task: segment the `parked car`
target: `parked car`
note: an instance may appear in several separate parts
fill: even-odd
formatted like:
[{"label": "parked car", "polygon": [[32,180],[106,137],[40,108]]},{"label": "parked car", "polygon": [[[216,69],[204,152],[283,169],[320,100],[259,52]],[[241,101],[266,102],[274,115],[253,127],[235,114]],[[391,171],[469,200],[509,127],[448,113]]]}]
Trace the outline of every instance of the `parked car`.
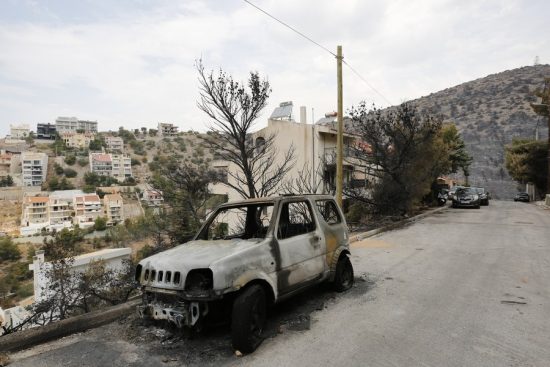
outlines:
[{"label": "parked car", "polygon": [[515,202],[519,201],[524,202],[529,202],[530,200],[529,194],[525,192],[521,192],[515,195],[514,199]]},{"label": "parked car", "polygon": [[459,189],[465,188],[462,186],[457,186],[459,185],[455,186],[454,186],[449,190],[448,195],[448,199],[453,200],[456,198],[456,191]]},{"label": "parked car", "polygon": [[479,195],[480,205],[483,205],[488,206],[489,204],[490,196],[489,192],[485,191],[485,189],[480,187],[476,187],[477,194]]},{"label": "parked car", "polygon": [[454,197],[452,201],[452,207],[456,208],[459,207],[473,207],[479,209],[480,207],[480,199],[476,189],[474,188],[466,187],[457,189]]},{"label": "parked car", "polygon": [[247,353],[253,352],[262,340],[262,332],[266,318],[266,310],[269,303],[279,302],[322,281],[330,281],[337,292],[348,290],[354,283],[353,267],[350,261],[349,237],[343,213],[331,196],[323,195],[295,195],[270,198],[253,199],[223,204],[212,213],[192,241],[144,259],[136,267],[136,279],[141,283],[143,294],[143,304],[138,307],[138,314],[144,318],[166,321],[180,328],[199,329],[208,318],[231,319],[232,344],[235,349]]}]

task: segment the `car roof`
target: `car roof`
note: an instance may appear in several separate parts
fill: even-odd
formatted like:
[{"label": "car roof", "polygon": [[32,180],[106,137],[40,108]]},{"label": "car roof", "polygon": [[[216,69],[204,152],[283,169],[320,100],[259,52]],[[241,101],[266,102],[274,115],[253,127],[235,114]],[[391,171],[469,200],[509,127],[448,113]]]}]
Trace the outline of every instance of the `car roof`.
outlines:
[{"label": "car roof", "polygon": [[304,199],[311,198],[319,200],[319,199],[328,200],[334,200],[334,196],[323,194],[291,194],[287,195],[283,195],[270,197],[255,198],[247,199],[232,201],[220,205],[220,207],[223,207],[239,205],[262,204],[267,204],[274,203],[286,199]]}]

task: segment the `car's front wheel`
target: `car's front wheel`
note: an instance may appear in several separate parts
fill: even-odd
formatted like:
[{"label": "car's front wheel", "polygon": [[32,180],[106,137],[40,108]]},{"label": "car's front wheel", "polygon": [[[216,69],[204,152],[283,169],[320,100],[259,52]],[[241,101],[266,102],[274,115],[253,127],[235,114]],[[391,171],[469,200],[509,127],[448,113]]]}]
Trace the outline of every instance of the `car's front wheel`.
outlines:
[{"label": "car's front wheel", "polygon": [[348,256],[344,254],[345,255],[341,255],[336,266],[335,275],[333,284],[336,291],[341,292],[345,291],[349,289],[353,286],[354,280],[354,274],[352,265],[350,260]]},{"label": "car's front wheel", "polygon": [[234,349],[238,350],[245,353],[251,353],[260,345],[263,339],[262,334],[266,318],[266,296],[265,291],[262,286],[255,284],[244,290],[235,300],[233,305],[231,330],[232,334],[232,342]]}]

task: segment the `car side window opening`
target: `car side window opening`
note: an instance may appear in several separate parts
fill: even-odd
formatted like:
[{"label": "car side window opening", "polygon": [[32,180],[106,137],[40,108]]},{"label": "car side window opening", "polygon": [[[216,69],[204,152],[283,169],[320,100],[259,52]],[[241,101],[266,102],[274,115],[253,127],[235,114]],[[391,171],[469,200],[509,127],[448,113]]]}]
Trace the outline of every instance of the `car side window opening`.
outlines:
[{"label": "car side window opening", "polygon": [[335,203],[331,200],[317,200],[316,203],[317,207],[323,218],[328,224],[337,224],[342,222],[341,218]]},{"label": "car side window opening", "polygon": [[197,238],[205,240],[230,239],[240,238],[238,239],[265,238],[270,224],[273,211],[273,204],[269,203],[267,204],[258,204],[235,207],[223,208],[218,211],[215,216]]},{"label": "car side window opening", "polygon": [[288,202],[283,204],[281,209],[278,228],[278,239],[284,239],[311,232],[315,230],[315,224],[309,203],[305,201],[301,201],[299,202]]}]

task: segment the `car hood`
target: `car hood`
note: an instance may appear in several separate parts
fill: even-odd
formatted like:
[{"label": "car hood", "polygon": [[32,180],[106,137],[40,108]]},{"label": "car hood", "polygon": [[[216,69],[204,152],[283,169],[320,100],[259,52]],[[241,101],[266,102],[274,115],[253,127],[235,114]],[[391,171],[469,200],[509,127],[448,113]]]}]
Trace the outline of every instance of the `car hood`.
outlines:
[{"label": "car hood", "polygon": [[168,250],[151,256],[140,261],[140,265],[145,269],[150,269],[170,271],[178,271],[185,273],[190,270],[198,268],[208,268],[214,263],[228,257],[245,251],[256,246],[264,240],[262,239],[252,239],[248,240],[236,239],[231,240],[198,240],[189,242]]}]

